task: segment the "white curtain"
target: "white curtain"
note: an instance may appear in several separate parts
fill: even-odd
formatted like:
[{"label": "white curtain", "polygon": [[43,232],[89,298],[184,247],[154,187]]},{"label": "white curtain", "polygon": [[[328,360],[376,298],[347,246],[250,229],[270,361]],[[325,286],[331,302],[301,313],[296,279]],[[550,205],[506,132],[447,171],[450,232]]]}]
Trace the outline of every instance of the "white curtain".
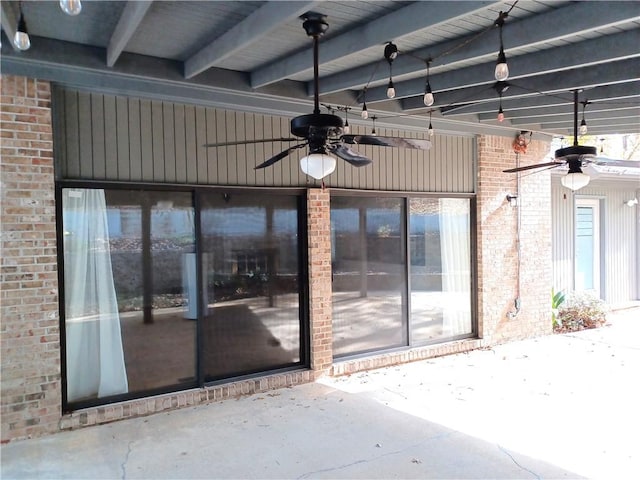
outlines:
[{"label": "white curtain", "polygon": [[439,200],[440,206],[439,218],[442,270],[443,306],[443,335],[448,336],[455,336],[471,332],[470,289],[470,245],[469,204],[467,200],[461,199],[444,198]]},{"label": "white curtain", "polygon": [[67,375],[67,397],[69,401],[126,393],[128,389],[118,310],[111,263],[106,205],[104,191],[97,189],[63,189],[64,262],[65,312]]}]

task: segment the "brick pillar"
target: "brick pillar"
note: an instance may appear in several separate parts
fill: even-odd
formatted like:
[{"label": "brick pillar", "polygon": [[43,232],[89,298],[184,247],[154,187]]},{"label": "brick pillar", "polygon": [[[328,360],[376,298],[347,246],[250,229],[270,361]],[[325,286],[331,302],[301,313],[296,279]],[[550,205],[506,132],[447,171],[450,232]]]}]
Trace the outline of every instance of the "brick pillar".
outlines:
[{"label": "brick pillar", "polygon": [[1,152],[0,167],[1,203],[0,216],[1,258],[0,262],[1,372],[1,438],[3,442],[57,430],[61,412],[60,352],[54,187],[54,177],[49,83],[28,78],[4,75],[0,79],[1,88],[0,115]]},{"label": "brick pillar", "polygon": [[[489,344],[551,333],[551,296],[552,280],[551,247],[551,199],[550,176],[549,171],[542,171],[529,175],[521,175],[518,207],[510,206],[505,196],[517,193],[517,174],[502,173],[502,170],[516,166],[516,156],[512,145],[514,137],[481,136],[478,140],[478,289],[478,316],[480,336]],[[528,145],[527,154],[520,154],[520,166],[548,161],[549,143],[541,141],[533,141]],[[518,293],[518,244],[517,240],[518,210],[520,209],[520,285]],[[516,316],[514,301],[519,296],[521,303],[520,311]]]},{"label": "brick pillar", "polygon": [[310,321],[311,339],[311,366],[316,379],[329,371],[332,365],[332,330],[331,239],[330,216],[330,195],[328,189],[309,189],[307,195],[308,241],[309,283]]}]

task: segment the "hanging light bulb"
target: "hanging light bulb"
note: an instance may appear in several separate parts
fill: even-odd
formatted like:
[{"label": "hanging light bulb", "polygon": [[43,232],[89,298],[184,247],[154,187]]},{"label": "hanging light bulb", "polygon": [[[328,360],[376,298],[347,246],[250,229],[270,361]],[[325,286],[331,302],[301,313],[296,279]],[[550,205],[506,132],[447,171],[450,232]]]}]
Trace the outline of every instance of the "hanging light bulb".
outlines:
[{"label": "hanging light bulb", "polygon": [[397,58],[398,54],[398,50],[396,45],[390,42],[385,46],[384,52],[384,56],[387,61],[389,65],[389,81],[387,91],[387,98],[392,99],[395,97],[396,93],[393,83],[392,76],[392,65],[393,61]]},{"label": "hanging light bulb", "polygon": [[396,93],[393,82],[390,78],[388,85],[387,92],[387,96],[389,99],[393,99],[395,97]]},{"label": "hanging light bulb", "polygon": [[428,79],[425,88],[424,98],[423,99],[425,106],[432,106],[434,103],[434,96],[429,82]]},{"label": "hanging light bulb", "polygon": [[425,106],[432,106],[434,102],[434,96],[430,84],[430,59],[427,62],[427,75],[426,80],[425,91],[423,99]]},{"label": "hanging light bulb", "polygon": [[428,137],[433,137],[434,135],[434,130],[432,126],[431,117],[432,117],[432,113],[430,110],[429,115]]},{"label": "hanging light bulb", "polygon": [[363,102],[363,105],[361,113],[361,118],[366,120],[369,117],[367,107],[366,102],[367,101]]},{"label": "hanging light bulb", "polygon": [[378,118],[374,115],[372,118],[373,124],[371,135],[374,136],[376,136],[377,135],[376,130],[375,123],[377,119]]},{"label": "hanging light bulb", "polygon": [[495,71],[495,76],[496,80],[501,81],[507,80],[509,76],[509,71],[508,66],[506,62],[506,58],[503,47],[501,46],[500,50],[496,64]]},{"label": "hanging light bulb", "polygon": [[585,110],[586,106],[589,102],[585,100],[585,101],[581,102],[583,106],[582,117],[582,119],[579,128],[579,135],[586,135],[588,131],[588,129],[585,118]]},{"label": "hanging light bulb", "polygon": [[588,131],[588,128],[585,119],[583,118],[580,124],[579,130],[579,134],[582,135],[586,135]]},{"label": "hanging light bulb", "polygon": [[509,75],[509,71],[504,50],[503,41],[503,34],[502,36],[504,21],[508,13],[500,12],[499,16],[495,23],[499,28],[500,47],[499,54],[497,60],[494,74],[497,81],[504,81],[508,79]]},{"label": "hanging light bulb", "polygon": [[18,50],[25,51],[30,48],[30,39],[28,34],[25,20],[21,9],[18,23],[16,31],[13,40],[14,45]]},{"label": "hanging light bulb", "polygon": [[505,118],[504,112],[503,111],[502,106],[500,106],[497,117],[497,119],[499,122],[503,122]]},{"label": "hanging light bulb", "polygon": [[82,5],[80,0],[60,0],[59,4],[62,11],[66,14],[71,16],[75,16],[79,14],[82,9]]},{"label": "hanging light bulb", "polygon": [[343,129],[343,131],[345,134],[349,134],[350,132],[350,126],[348,120],[348,112],[350,109],[350,107],[346,106],[344,107],[345,115],[345,121]]}]

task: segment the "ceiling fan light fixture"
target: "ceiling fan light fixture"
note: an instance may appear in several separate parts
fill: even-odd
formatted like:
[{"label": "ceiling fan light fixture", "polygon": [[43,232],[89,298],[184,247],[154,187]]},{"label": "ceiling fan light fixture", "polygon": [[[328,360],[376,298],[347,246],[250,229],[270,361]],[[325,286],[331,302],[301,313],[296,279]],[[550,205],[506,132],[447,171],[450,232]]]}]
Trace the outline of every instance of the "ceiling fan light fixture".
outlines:
[{"label": "ceiling fan light fixture", "polygon": [[561,179],[561,182],[563,186],[572,190],[576,191],[588,185],[590,181],[590,177],[579,169],[577,169],[581,171],[575,172],[570,172]]},{"label": "ceiling fan light fixture", "polygon": [[72,16],[76,16],[81,12],[82,8],[81,0],[60,0],[59,5],[63,12],[68,15]]},{"label": "ceiling fan light fixture", "polygon": [[335,171],[337,162],[335,158],[323,152],[315,152],[301,158],[300,163],[301,170],[307,175],[319,180],[329,175]]},{"label": "ceiling fan light fixture", "polygon": [[14,46],[19,50],[24,51],[28,50],[30,47],[30,39],[22,11],[20,11],[20,15],[13,41]]}]

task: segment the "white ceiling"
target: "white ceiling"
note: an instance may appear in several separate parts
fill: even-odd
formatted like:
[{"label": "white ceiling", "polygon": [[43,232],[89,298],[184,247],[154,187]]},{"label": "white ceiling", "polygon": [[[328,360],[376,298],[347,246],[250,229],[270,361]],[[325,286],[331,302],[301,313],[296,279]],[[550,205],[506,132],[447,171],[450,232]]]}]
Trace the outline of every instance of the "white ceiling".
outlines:
[{"label": "white ceiling", "polygon": [[[309,11],[325,14],[329,29],[319,42],[320,101],[332,107],[351,107],[351,120],[357,122],[365,87],[368,109],[380,117],[379,124],[407,128],[423,128],[430,112],[436,129],[465,133],[494,132],[500,134],[525,129],[551,135],[570,135],[573,130],[573,90],[580,90],[579,101],[587,101],[585,116],[591,134],[640,132],[640,2],[581,2],[520,0],[516,2],[302,1],[204,1],[188,2],[150,1],[84,1],[82,12],[74,17],[63,14],[56,1],[21,2],[32,45],[27,52],[14,51],[8,39],[16,29],[19,2],[2,1],[2,72],[33,76],[75,87],[289,115],[309,113],[313,93],[312,42],[303,30],[300,16]],[[493,72],[499,46],[498,29],[494,24],[501,11],[509,12],[503,28],[504,45],[510,70],[509,89],[504,92],[502,103],[507,120],[497,122],[498,99]],[[392,67],[397,96],[391,100],[385,96],[390,69],[382,54],[386,43],[395,42],[400,52]],[[429,109],[423,103],[427,59],[431,59],[430,80],[437,102]]]}]

